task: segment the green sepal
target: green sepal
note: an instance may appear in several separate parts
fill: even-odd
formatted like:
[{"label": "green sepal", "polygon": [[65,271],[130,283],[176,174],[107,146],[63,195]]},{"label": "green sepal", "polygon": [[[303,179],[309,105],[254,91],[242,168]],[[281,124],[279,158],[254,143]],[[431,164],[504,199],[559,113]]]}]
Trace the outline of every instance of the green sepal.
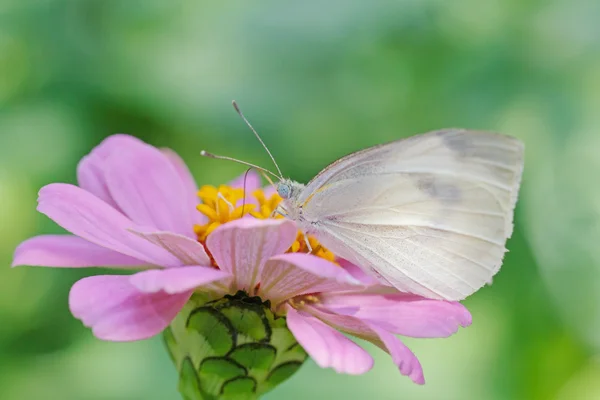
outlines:
[{"label": "green sepal", "polygon": [[234,295],[227,295],[218,300],[210,301],[199,295],[194,295],[164,334],[165,345],[180,374],[179,391],[186,400],[253,400],[280,384],[296,372],[307,358],[307,354],[297,342],[287,327],[285,318],[274,315],[269,302],[264,302],[257,296],[251,297],[240,291]]},{"label": "green sepal", "polygon": [[185,358],[182,362],[180,369],[180,377],[179,384],[178,388],[180,392],[185,400],[201,400],[207,398],[201,394],[203,393],[200,388],[200,384],[197,373],[190,358]]}]

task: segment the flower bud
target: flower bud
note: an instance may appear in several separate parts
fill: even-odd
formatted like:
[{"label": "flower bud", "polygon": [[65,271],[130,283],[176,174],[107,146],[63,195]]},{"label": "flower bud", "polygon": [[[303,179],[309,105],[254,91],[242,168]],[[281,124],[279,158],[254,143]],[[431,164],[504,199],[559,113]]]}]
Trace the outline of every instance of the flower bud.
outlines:
[{"label": "flower bud", "polygon": [[287,327],[285,318],[275,316],[271,310],[269,301],[264,302],[257,296],[251,297],[241,290],[234,295],[226,295],[218,300],[208,301],[200,295],[195,294],[164,333],[165,342],[171,356],[179,372],[179,391],[186,400],[247,400],[256,399],[294,374],[306,359],[307,355]]}]

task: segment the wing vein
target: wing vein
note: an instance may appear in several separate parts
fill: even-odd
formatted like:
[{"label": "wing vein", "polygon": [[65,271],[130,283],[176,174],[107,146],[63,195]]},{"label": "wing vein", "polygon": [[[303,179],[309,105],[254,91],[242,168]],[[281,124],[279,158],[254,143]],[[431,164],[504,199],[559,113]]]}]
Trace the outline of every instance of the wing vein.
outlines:
[{"label": "wing vein", "polygon": [[[355,250],[361,248],[369,250],[369,248],[362,243],[351,236],[346,235],[341,232],[335,232],[328,230],[327,232],[333,236],[337,236],[339,240],[338,234],[342,236],[348,241],[352,242],[356,245]],[[408,278],[412,281],[416,283],[420,286],[441,297],[444,298],[444,297],[440,292],[420,281],[416,279],[410,274],[405,270],[400,271]],[[379,257],[385,261],[389,266],[394,266],[395,264],[385,257],[379,252]],[[411,259],[401,252],[399,250],[398,253],[401,256],[411,264],[416,265]],[[435,280],[439,282],[444,285],[443,281],[429,273],[427,270],[422,271]],[[370,258],[361,253],[363,252],[358,251],[365,260]],[[384,242],[389,248],[394,248],[389,244]],[[349,228],[341,228],[346,229],[353,231]]]},{"label": "wing vein", "polygon": [[[494,245],[503,246],[503,244],[487,237],[463,232],[458,230],[447,227],[431,226],[427,224],[422,224],[410,223],[412,224],[400,225],[392,225],[386,224],[376,225],[380,228],[382,227],[393,228],[398,228],[399,226],[407,228],[410,227],[420,227],[425,228],[434,229],[451,233],[481,240]],[[344,226],[338,222],[331,221],[327,221],[327,225],[333,225],[342,228],[346,229],[350,229],[355,232],[361,232]],[[377,236],[369,234],[371,236],[377,237]],[[363,232],[364,235],[369,233]],[[363,223],[358,225],[364,225]]]},{"label": "wing vein", "polygon": [[[456,265],[456,261],[449,259],[438,253],[414,241],[410,238],[405,239],[416,247],[426,250],[425,251],[437,256],[443,260],[447,261],[449,263]],[[443,265],[437,264],[442,268],[448,273],[457,279],[463,282],[467,285],[473,289],[478,289],[463,278],[457,275],[450,269]]]},{"label": "wing vein", "polygon": [[[336,218],[372,214],[370,213],[363,213],[363,211],[374,211],[378,210],[383,211],[391,211],[398,214],[424,216],[435,216],[435,215],[422,212],[398,209],[399,207],[402,208],[412,205],[426,203],[431,201],[415,201],[417,202],[412,202],[393,207],[368,206],[357,208],[343,212],[325,215],[321,218],[335,220]],[[504,213],[498,212],[479,210],[472,210],[461,208],[444,207],[444,212],[456,212],[483,216],[498,217],[504,219],[505,215]]]}]

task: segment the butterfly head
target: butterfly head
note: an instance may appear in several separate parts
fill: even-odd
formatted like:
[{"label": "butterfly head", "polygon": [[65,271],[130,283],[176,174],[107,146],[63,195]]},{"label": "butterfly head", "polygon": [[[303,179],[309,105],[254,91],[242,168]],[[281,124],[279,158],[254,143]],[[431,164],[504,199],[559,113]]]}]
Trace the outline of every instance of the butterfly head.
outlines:
[{"label": "butterfly head", "polygon": [[277,193],[283,198],[281,199],[286,199],[290,198],[291,192],[292,191],[291,186],[288,182],[283,181],[278,183],[277,188]]},{"label": "butterfly head", "polygon": [[297,203],[297,200],[301,193],[304,186],[303,184],[287,179],[282,179],[277,185],[277,192],[283,200],[280,205],[279,208],[282,214],[294,220],[298,219],[300,212],[300,208]]},{"label": "butterfly head", "polygon": [[298,196],[303,185],[288,179],[285,179],[280,181],[277,185],[277,192],[282,199],[285,200],[292,199]]}]

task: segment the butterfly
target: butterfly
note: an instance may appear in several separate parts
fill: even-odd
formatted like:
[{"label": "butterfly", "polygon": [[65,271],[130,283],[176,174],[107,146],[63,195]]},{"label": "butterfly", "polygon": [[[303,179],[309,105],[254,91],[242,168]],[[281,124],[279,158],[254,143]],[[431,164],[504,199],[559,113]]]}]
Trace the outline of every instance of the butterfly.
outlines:
[{"label": "butterfly", "polygon": [[[505,245],[513,230],[513,217],[524,165],[524,144],[515,138],[494,133],[461,129],[444,129],[390,142],[352,153],[330,164],[305,185],[282,177],[281,171],[273,159],[279,173],[276,188],[282,199],[278,212],[293,220],[305,235],[313,235],[334,254],[353,263],[382,282],[401,291],[433,299],[462,300],[487,284],[500,269],[506,249]],[[263,142],[234,103],[238,111],[266,149]]]}]

